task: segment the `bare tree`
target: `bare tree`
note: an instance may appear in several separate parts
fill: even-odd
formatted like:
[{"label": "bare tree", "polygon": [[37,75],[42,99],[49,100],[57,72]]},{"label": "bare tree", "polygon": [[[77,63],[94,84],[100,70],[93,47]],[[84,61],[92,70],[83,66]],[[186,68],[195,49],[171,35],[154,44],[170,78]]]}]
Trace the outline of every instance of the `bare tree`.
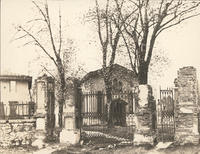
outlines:
[{"label": "bare tree", "polygon": [[[117,48],[121,35],[120,29],[121,29],[123,24],[121,22],[119,17],[119,13],[115,10],[116,6],[113,5],[114,1],[109,0],[105,0],[106,4],[105,3],[100,6],[102,6],[105,4],[104,8],[100,7],[99,2],[100,1],[96,0],[96,8],[89,13],[92,18],[92,21],[94,21],[97,27],[97,31],[100,45],[102,53],[102,73],[105,85],[105,88],[107,100],[107,108],[108,118],[107,116],[108,122],[108,127],[112,127],[113,125],[112,115],[111,110],[112,94],[111,89],[112,91],[112,78],[111,78],[113,70],[113,63],[114,65],[117,49]],[[118,27],[115,26],[118,25]]]},{"label": "bare tree", "polygon": [[[200,14],[197,10],[200,5],[200,1],[198,0],[155,0],[115,0],[117,7],[117,9],[120,15],[120,20],[124,21],[124,29],[121,34],[129,56],[131,66],[133,70],[137,73],[138,79],[140,84],[147,84],[148,80],[148,73],[151,60],[156,40],[161,33],[162,32],[183,22],[184,21],[196,16]],[[124,9],[119,5],[122,3],[126,3]]]},{"label": "bare tree", "polygon": [[[25,24],[31,24],[31,26],[26,25],[24,26],[20,26],[18,27],[18,31],[20,36],[15,39],[16,40],[20,39],[25,38],[27,42],[26,41],[25,45],[32,44],[39,48],[41,52],[47,56],[48,58],[54,65],[57,70],[58,74],[59,90],[58,88],[59,96],[58,100],[59,108],[59,126],[62,127],[62,123],[63,105],[65,102],[66,81],[65,78],[65,68],[63,62],[63,54],[65,50],[64,48],[63,50],[64,42],[62,34],[62,22],[61,24],[62,19],[60,10],[59,9],[58,24],[57,31],[53,31],[55,30],[54,26],[51,21],[50,16],[49,8],[46,0],[46,4],[40,5],[34,1],[32,1],[33,4],[38,11],[40,16],[37,18],[29,21]],[[57,33],[58,37],[55,37]],[[45,70],[48,71],[48,69]]]}]

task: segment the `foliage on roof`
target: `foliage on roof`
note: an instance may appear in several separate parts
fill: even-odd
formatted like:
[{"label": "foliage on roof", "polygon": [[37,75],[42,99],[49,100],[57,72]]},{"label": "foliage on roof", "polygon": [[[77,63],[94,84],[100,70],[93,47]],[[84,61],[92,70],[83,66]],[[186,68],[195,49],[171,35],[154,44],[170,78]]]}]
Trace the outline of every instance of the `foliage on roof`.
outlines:
[{"label": "foliage on roof", "polygon": [[[133,71],[125,67],[118,64],[114,64],[113,67],[113,71],[117,71],[121,74],[126,75],[128,74],[133,77],[136,77],[136,73]],[[97,69],[99,70],[92,71],[87,74],[82,78],[81,83],[82,83],[92,78],[101,77],[103,77],[103,69]]]}]

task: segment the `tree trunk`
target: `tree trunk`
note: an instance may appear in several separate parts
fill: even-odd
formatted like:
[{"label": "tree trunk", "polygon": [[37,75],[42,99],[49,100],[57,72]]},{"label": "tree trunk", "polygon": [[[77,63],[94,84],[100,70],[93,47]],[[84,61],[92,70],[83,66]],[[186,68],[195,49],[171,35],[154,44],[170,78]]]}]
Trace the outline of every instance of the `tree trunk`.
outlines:
[{"label": "tree trunk", "polygon": [[63,111],[63,101],[61,100],[59,100],[59,117],[58,121],[59,123],[59,127],[62,128],[62,124],[63,122],[62,121],[63,117],[62,119]]},{"label": "tree trunk", "polygon": [[108,109],[107,113],[108,112],[107,116],[108,114],[108,128],[112,128],[113,126],[113,120],[111,106],[112,100],[112,96],[111,92],[107,92],[107,96],[106,94],[107,98],[107,103]]},{"label": "tree trunk", "polygon": [[147,84],[148,82],[148,67],[146,63],[140,63],[139,69],[138,72],[138,76],[139,84]]},{"label": "tree trunk", "polygon": [[63,114],[63,106],[65,102],[65,89],[66,91],[65,86],[66,88],[65,75],[64,70],[60,57],[57,57],[58,71],[60,79],[60,92],[58,100],[59,106],[59,120],[58,118],[59,122],[59,127],[62,128],[63,126],[63,116],[62,118]]},{"label": "tree trunk", "polygon": [[60,88],[60,95],[58,100],[59,106],[59,127],[62,128],[63,124],[63,119],[62,121],[63,117],[62,119],[63,111],[63,105],[65,102],[65,81],[63,77],[62,76],[61,81],[60,85],[61,83]]},{"label": "tree trunk", "polygon": [[111,94],[112,87],[112,83],[109,78],[110,77],[107,77],[104,79],[106,92],[107,104],[107,118],[108,126],[109,128],[113,127],[113,120],[111,107],[112,99],[112,92]]},{"label": "tree trunk", "polygon": [[59,122],[59,127],[62,128],[63,124],[63,119],[62,121],[63,117],[62,119],[63,111],[63,104],[65,103],[65,99],[64,95],[65,97],[64,93],[65,93],[63,88],[62,85],[60,86],[61,90],[60,95],[58,100],[59,106],[59,120],[58,118]]}]

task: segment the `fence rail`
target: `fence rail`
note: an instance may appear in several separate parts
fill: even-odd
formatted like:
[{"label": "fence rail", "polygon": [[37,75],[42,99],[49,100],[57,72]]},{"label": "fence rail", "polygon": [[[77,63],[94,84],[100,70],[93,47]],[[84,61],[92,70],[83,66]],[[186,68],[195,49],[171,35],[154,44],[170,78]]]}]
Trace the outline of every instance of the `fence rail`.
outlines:
[{"label": "fence rail", "polygon": [[12,101],[14,102],[8,102],[10,103],[6,104],[2,102],[0,102],[0,118],[1,120],[16,119],[20,119],[31,118],[33,115],[35,111],[35,106],[34,102],[27,102],[25,103],[23,102],[19,104],[20,103],[16,102]]},{"label": "fence rail", "polygon": [[157,113],[158,111],[157,117],[158,121],[157,122],[157,141],[168,142],[168,141],[172,141],[174,140],[175,132],[175,128],[174,111],[174,103],[173,94],[173,90],[167,89],[165,90],[160,90],[160,100],[158,100]]},{"label": "fence rail", "polygon": [[84,137],[92,139],[94,137],[105,137],[114,138],[117,140],[128,140],[132,141],[133,139],[133,135],[135,127],[134,119],[135,105],[137,103],[136,94],[130,91],[115,93],[111,94],[112,98],[112,102],[110,105],[111,118],[114,126],[112,128],[108,128],[108,121],[107,117],[108,107],[106,94],[100,91],[96,92],[92,92],[84,93],[81,95],[80,108],[80,117],[81,137],[84,138]]}]

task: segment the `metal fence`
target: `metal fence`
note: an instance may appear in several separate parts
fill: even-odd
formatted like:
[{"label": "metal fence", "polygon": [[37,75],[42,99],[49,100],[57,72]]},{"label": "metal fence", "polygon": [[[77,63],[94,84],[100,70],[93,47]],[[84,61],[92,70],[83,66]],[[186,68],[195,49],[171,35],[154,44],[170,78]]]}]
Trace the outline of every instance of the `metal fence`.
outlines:
[{"label": "metal fence", "polygon": [[0,119],[4,120],[13,119],[18,119],[31,118],[33,115],[35,111],[35,103],[33,102],[25,102],[19,103],[15,101],[10,101],[12,102],[6,103],[0,102]]},{"label": "metal fence", "polygon": [[175,128],[174,111],[174,103],[173,94],[173,90],[167,89],[165,90],[160,90],[160,100],[158,100],[157,113],[158,113],[157,116],[158,121],[157,126],[157,140],[160,141],[165,142],[169,141],[173,141],[174,140],[175,132]]},{"label": "metal fence", "polygon": [[200,134],[200,111],[198,114],[198,131]]},{"label": "metal fence", "polygon": [[90,138],[95,137],[101,137],[112,138],[118,140],[131,140],[132,142],[135,127],[134,118],[134,114],[136,101],[135,96],[132,92],[128,92],[114,93],[112,95],[112,101],[111,105],[112,119],[114,126],[115,127],[109,128],[108,129],[107,116],[107,105],[106,94],[102,92],[88,92],[90,93],[85,93],[81,95],[81,115],[80,113],[81,119],[81,127],[82,137],[86,136]]}]

